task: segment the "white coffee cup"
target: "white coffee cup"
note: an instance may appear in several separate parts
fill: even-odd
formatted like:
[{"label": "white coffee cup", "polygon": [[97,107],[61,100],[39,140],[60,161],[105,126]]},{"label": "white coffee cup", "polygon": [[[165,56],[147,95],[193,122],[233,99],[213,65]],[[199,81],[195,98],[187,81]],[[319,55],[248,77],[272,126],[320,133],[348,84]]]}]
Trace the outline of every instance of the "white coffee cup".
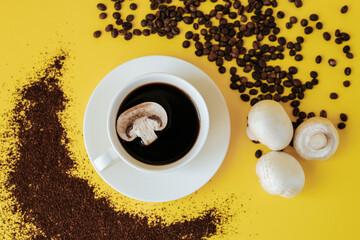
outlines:
[{"label": "white coffee cup", "polygon": [[[132,167],[142,171],[162,173],[176,170],[193,160],[203,147],[207,137],[209,129],[209,115],[207,106],[201,94],[197,91],[195,87],[185,80],[176,76],[165,73],[152,73],[139,76],[130,81],[130,84],[127,85],[118,92],[111,104],[108,112],[107,125],[108,136],[112,146],[105,152],[98,157],[93,162],[95,168],[99,171],[109,168],[117,161],[123,161]],[[134,90],[144,85],[154,83],[164,83],[172,85],[186,93],[190,97],[198,111],[200,126],[198,137],[193,147],[187,154],[177,161],[164,165],[152,165],[144,163],[132,157],[123,147],[117,135],[116,126],[117,115],[120,106],[125,98]]]}]

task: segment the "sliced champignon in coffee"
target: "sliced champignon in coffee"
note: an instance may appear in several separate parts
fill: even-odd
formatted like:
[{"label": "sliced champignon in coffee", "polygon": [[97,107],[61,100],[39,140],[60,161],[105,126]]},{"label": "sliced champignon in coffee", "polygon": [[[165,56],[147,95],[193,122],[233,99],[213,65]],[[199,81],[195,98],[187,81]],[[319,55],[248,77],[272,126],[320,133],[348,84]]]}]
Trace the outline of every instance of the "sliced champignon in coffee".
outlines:
[{"label": "sliced champignon in coffee", "polygon": [[117,132],[121,139],[129,142],[134,140],[135,138],[140,137],[144,145],[147,146],[154,142],[158,138],[155,131],[159,131],[163,130],[166,126],[168,121],[168,117],[166,112],[164,108],[159,104],[154,102],[144,102],[133,107],[125,111],[118,117],[116,125]]}]

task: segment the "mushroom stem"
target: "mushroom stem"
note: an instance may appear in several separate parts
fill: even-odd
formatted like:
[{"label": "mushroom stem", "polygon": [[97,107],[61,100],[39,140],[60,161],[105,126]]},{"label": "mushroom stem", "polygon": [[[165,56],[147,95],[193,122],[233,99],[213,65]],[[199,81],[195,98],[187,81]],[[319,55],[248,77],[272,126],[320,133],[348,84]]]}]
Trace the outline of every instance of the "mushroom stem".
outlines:
[{"label": "mushroom stem", "polygon": [[154,129],[158,128],[159,126],[158,122],[150,119],[148,118],[142,117],[144,118],[140,118],[135,121],[133,127],[134,132],[137,136],[141,138],[144,145],[148,146],[158,138],[156,134],[155,133]]},{"label": "mushroom stem", "polygon": [[328,143],[328,142],[327,138],[325,134],[321,132],[317,132],[310,137],[309,141],[309,145],[312,149],[319,150],[325,148]]}]

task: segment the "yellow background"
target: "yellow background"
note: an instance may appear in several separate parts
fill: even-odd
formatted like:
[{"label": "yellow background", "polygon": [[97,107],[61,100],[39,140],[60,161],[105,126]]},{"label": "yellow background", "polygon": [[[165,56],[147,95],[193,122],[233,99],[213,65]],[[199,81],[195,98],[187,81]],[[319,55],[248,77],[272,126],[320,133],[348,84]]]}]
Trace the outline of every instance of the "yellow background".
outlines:
[{"label": "yellow background", "polygon": [[[322,31],[316,31],[306,38],[303,48],[304,61],[299,64],[299,78],[306,81],[310,80],[309,71],[314,70],[318,71],[320,84],[313,90],[306,92],[306,97],[301,104],[302,110],[318,112],[322,109],[327,109],[329,117],[336,125],[339,121],[339,114],[343,112],[348,113],[349,119],[346,130],[339,131],[341,140],[338,151],[330,160],[323,162],[310,162],[302,160],[290,149],[285,150],[297,157],[305,172],[306,184],[301,194],[291,200],[267,194],[260,186],[255,171],[256,160],[253,153],[258,149],[268,151],[264,146],[252,144],[245,135],[246,123],[246,116],[250,108],[248,103],[240,102],[239,93],[229,89],[229,73],[219,74],[215,65],[207,61],[205,57],[199,58],[194,55],[194,48],[185,49],[181,47],[185,31],[190,30],[190,26],[181,25],[182,34],[171,41],[157,36],[143,37],[136,37],[127,42],[121,38],[113,39],[106,33],[99,39],[94,39],[91,34],[96,30],[104,28],[111,18],[99,20],[96,0],[63,0],[3,1],[0,10],[0,114],[7,113],[13,106],[12,98],[16,86],[20,86],[28,81],[27,77],[43,66],[44,61],[57,53],[59,49],[65,49],[70,55],[64,78],[64,89],[71,100],[65,113],[68,117],[64,123],[72,140],[72,149],[79,165],[73,174],[86,178],[95,186],[99,195],[107,195],[117,208],[135,212],[141,211],[151,215],[155,213],[166,218],[169,222],[180,219],[184,213],[195,215],[208,207],[215,206],[234,216],[222,227],[224,232],[211,239],[291,239],[295,240],[316,239],[360,239],[360,202],[359,177],[360,161],[359,155],[360,115],[357,94],[360,89],[359,82],[360,76],[357,68],[360,49],[355,43],[360,42],[358,13],[360,12],[360,2],[355,0],[349,1],[325,0],[312,1],[304,0],[304,7],[298,10],[287,0],[279,0],[278,10],[283,10],[286,14],[285,19],[278,21],[282,29],[290,16],[295,15],[300,19],[314,13],[318,13],[324,25],[324,29],[332,33],[338,28],[351,34],[350,45],[355,56],[354,60],[345,59],[342,48],[332,42],[322,41]],[[195,194],[170,203],[144,203],[124,197],[106,185],[93,169],[87,157],[82,138],[82,121],[87,102],[94,88],[106,74],[117,66],[131,59],[142,56],[156,54],[181,58],[199,67],[211,77],[224,95],[230,112],[232,133],[229,150],[223,164],[213,179]],[[1,203],[0,238],[10,238],[9,233],[19,231],[15,223],[21,220],[20,216],[14,216],[7,210],[13,200],[9,199]],[[137,1],[139,9],[136,13],[135,24],[139,26],[139,21],[149,7],[149,1]],[[289,31],[285,31],[286,39],[294,39],[303,30],[298,23]],[[347,78],[342,72],[347,65],[353,67],[353,74]],[[326,62],[331,57],[338,60],[338,65],[333,69]],[[340,14],[340,9],[345,3],[349,5],[349,13],[345,15]],[[335,101],[328,98],[331,91],[339,92],[339,99]],[[287,58],[278,64],[285,67],[296,63]],[[325,61],[318,66],[314,61],[316,55],[322,55]],[[341,83],[347,79],[351,80],[352,84],[350,88],[344,88]],[[2,186],[6,178],[6,171],[2,171],[0,177]],[[123,6],[122,14],[129,11],[127,6],[131,1],[127,1]],[[5,197],[9,196],[6,190],[1,187],[1,196]],[[7,119],[5,115],[1,120],[2,132]],[[110,10],[112,3],[108,0],[104,1]],[[290,114],[291,109],[288,104],[283,104]],[[211,5],[210,1],[201,8],[205,9]],[[5,152],[1,152],[1,160],[5,160]],[[34,228],[28,223],[27,229]]]}]

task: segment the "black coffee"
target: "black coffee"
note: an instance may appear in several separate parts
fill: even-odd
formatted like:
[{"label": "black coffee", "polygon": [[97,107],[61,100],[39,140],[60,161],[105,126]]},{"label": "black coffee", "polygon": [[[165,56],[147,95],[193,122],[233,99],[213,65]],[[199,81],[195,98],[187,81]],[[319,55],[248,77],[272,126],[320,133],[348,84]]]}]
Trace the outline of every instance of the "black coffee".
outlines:
[{"label": "black coffee", "polygon": [[144,145],[139,137],[130,142],[125,141],[118,137],[122,145],[130,155],[141,162],[153,165],[162,165],[171,163],[178,160],[184,156],[190,151],[197,139],[199,131],[200,125],[198,112],[193,102],[185,92],[171,85],[160,83],[155,83],[142,86],[132,91],[124,100],[119,109],[118,116],[125,111],[130,108],[144,102],[155,102],[159,104],[166,110],[168,117],[168,123],[164,130],[156,132],[158,138],[154,142],[147,146]]}]

